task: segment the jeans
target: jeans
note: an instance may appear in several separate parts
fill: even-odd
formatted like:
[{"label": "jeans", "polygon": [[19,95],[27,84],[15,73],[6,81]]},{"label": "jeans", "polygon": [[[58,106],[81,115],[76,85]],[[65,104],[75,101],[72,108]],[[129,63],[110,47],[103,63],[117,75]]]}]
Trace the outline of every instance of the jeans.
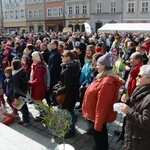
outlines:
[{"label": "jeans", "polygon": [[72,118],[72,124],[70,126],[70,130],[71,132],[75,132],[75,115],[74,110],[70,111],[69,111]]}]

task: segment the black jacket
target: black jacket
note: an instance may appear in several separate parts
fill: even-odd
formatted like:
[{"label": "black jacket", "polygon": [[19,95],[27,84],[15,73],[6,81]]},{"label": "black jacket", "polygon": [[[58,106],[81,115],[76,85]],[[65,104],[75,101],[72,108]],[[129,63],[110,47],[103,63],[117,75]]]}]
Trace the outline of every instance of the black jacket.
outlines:
[{"label": "black jacket", "polygon": [[50,53],[50,52],[47,48],[46,50],[42,52],[43,58],[46,63],[47,64],[48,64]]},{"label": "black jacket", "polygon": [[71,61],[67,63],[63,66],[61,73],[60,80],[62,84],[62,86],[58,89],[58,93],[67,93],[66,98],[63,104],[62,103],[62,108],[65,109],[69,110],[67,111],[72,111],[74,108],[76,101],[76,94],[78,78],[79,78],[80,66],[79,62],[75,61]]},{"label": "black jacket", "polygon": [[27,80],[26,73],[25,69],[22,68],[20,69],[13,74],[13,86],[14,94],[13,92],[14,98],[18,99],[17,98],[20,96],[26,97],[25,96],[27,92]]},{"label": "black jacket", "polygon": [[61,66],[60,65],[62,61],[61,59],[61,55],[59,51],[57,50],[59,49],[55,49],[51,51],[50,54],[48,63],[50,74],[51,81],[50,84],[50,88],[51,88],[55,85],[57,84],[60,79]]}]

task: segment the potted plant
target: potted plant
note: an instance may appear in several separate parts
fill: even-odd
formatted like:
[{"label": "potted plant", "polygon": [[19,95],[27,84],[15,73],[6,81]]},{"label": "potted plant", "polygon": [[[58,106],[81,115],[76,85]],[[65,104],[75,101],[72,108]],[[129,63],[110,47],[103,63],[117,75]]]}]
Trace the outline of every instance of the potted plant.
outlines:
[{"label": "potted plant", "polygon": [[41,101],[36,102],[41,106],[45,113],[46,114],[42,117],[43,121],[47,126],[51,133],[55,136],[63,138],[63,144],[58,145],[55,150],[72,150],[70,149],[74,150],[74,149],[71,145],[67,144],[65,144],[65,142],[64,138],[65,134],[69,131],[71,123],[71,119],[72,119],[70,114],[68,110],[64,110],[60,108],[59,108],[56,106],[50,107],[46,104]]}]

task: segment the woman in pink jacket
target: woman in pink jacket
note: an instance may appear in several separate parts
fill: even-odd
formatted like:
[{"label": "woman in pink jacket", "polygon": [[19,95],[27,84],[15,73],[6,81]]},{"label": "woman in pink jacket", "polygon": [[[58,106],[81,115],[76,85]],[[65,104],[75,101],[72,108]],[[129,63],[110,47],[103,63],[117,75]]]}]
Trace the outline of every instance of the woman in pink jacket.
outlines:
[{"label": "woman in pink jacket", "polygon": [[117,113],[113,111],[113,104],[117,102],[118,102],[118,95],[119,89],[123,84],[116,76],[112,71],[112,68],[111,53],[107,53],[98,59],[97,63],[98,71],[99,72],[97,76],[91,85],[86,90],[83,102],[82,109],[83,115],[88,119],[94,122],[93,136],[95,143],[96,150],[107,150],[108,148],[108,134],[106,124],[112,122],[116,119]]}]

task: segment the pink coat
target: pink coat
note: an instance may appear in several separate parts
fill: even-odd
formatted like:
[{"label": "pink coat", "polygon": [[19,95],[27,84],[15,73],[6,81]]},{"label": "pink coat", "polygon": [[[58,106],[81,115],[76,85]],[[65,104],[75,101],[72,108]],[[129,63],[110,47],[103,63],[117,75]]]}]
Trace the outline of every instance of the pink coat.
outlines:
[{"label": "pink coat", "polygon": [[119,79],[113,76],[106,76],[100,81],[99,82],[96,78],[93,82],[87,89],[85,93],[85,94],[82,107],[82,112],[85,117],[89,119],[94,121],[94,129],[98,131],[101,131],[103,124],[106,123],[112,122],[116,119],[117,113],[113,111],[113,104],[117,102],[118,102],[118,93],[119,89],[123,84],[122,82],[118,80]]},{"label": "pink coat", "polygon": [[43,100],[45,98],[46,90],[46,84],[45,80],[46,74],[46,67],[41,64],[35,64],[37,65],[32,64],[33,73],[32,80],[28,81],[28,83],[31,87],[31,97],[35,100]]}]

